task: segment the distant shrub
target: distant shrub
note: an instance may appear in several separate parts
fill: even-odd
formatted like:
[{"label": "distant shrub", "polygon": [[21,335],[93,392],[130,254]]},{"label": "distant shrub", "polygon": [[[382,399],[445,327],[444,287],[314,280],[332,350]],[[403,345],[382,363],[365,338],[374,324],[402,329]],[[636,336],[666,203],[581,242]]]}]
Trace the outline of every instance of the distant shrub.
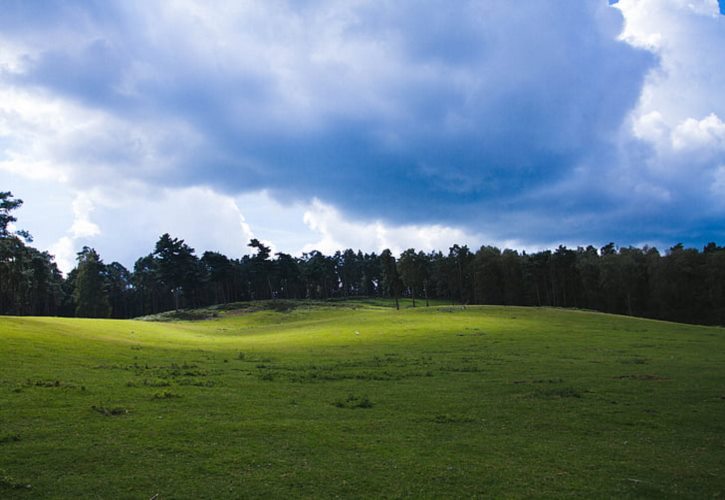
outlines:
[{"label": "distant shrub", "polygon": [[457,423],[470,423],[476,421],[472,418],[463,416],[458,416],[447,414],[438,414],[433,418],[433,422],[440,424]]},{"label": "distant shrub", "polygon": [[638,365],[643,364],[647,364],[648,360],[645,358],[639,357],[635,357],[633,358],[622,360],[623,365],[624,364],[636,364]]},{"label": "distant shrub", "polygon": [[144,379],[143,384],[144,386],[151,387],[168,387],[172,384],[168,381],[159,379],[150,380],[148,379]]},{"label": "distant shrub", "polygon": [[90,407],[95,411],[105,416],[119,416],[128,414],[129,410],[125,408],[121,407],[113,407],[95,406]]},{"label": "distant shrub", "polygon": [[27,489],[32,488],[30,484],[20,482],[11,476],[4,470],[0,468],[0,489]]},{"label": "distant shrub", "polygon": [[181,395],[174,393],[173,392],[164,390],[156,393],[153,395],[153,399],[160,400],[173,399],[177,398],[181,398]]},{"label": "distant shrub", "polygon": [[42,380],[38,380],[33,384],[37,387],[59,387],[63,384],[58,380],[50,381]]},{"label": "distant shrub", "polygon": [[218,312],[208,309],[193,309],[189,310],[169,311],[161,313],[139,317],[138,320],[159,322],[182,321],[198,321],[212,319],[218,317]]},{"label": "distant shrub", "polygon": [[368,409],[374,406],[372,402],[367,396],[358,397],[358,396],[351,394],[344,400],[338,400],[333,403],[333,405],[339,408],[355,409],[357,408]]},{"label": "distant shrub", "polygon": [[209,380],[182,379],[181,379],[176,382],[181,386],[185,386],[206,387],[212,387],[216,385],[216,382]]},{"label": "distant shrub", "polygon": [[13,442],[17,442],[21,440],[20,436],[17,434],[6,434],[4,435],[0,435],[0,444],[8,443]]},{"label": "distant shrub", "polygon": [[544,390],[541,390],[536,393],[539,397],[556,399],[561,398],[581,398],[582,396],[581,392],[576,389],[572,387],[564,387],[562,388],[556,388]]}]

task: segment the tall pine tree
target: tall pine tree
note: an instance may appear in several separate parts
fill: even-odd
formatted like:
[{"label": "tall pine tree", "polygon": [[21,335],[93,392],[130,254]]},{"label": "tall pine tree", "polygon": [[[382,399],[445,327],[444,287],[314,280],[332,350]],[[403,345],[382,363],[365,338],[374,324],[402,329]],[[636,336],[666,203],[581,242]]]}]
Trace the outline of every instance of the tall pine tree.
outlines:
[{"label": "tall pine tree", "polygon": [[105,280],[105,267],[99,255],[93,248],[83,247],[82,251],[77,254],[78,263],[74,294],[76,305],[76,316],[82,317],[105,318],[109,317],[111,310]]}]

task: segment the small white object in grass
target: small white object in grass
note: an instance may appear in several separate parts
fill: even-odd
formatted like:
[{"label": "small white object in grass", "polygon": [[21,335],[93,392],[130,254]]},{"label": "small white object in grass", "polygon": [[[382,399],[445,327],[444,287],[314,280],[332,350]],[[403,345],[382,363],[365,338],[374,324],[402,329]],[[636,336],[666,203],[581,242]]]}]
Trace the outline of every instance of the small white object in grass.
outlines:
[{"label": "small white object in grass", "polygon": [[360,335],[360,332],[356,330],[354,333],[357,335]]}]

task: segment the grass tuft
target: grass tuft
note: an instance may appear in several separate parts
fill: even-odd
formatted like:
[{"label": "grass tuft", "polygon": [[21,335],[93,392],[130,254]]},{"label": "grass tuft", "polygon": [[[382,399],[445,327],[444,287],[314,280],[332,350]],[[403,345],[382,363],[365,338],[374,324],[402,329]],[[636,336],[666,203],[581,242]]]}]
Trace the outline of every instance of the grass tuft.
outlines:
[{"label": "grass tuft", "polygon": [[17,480],[11,476],[4,470],[0,468],[0,489],[30,489],[31,485]]},{"label": "grass tuft", "polygon": [[21,439],[20,435],[16,434],[7,434],[3,435],[0,435],[0,444],[2,444],[21,441]]},{"label": "grass tuft", "polygon": [[340,399],[335,401],[333,405],[339,408],[355,409],[360,408],[365,409],[369,409],[373,407],[373,403],[369,400],[368,396],[359,397],[353,394],[349,394],[345,400]]},{"label": "grass tuft", "polygon": [[125,415],[129,413],[129,410],[123,407],[112,407],[96,406],[94,405],[90,407],[96,412],[100,414],[108,417]]},{"label": "grass tuft", "polygon": [[165,391],[161,391],[154,393],[152,399],[159,400],[164,400],[181,398],[182,396],[176,393],[169,391],[163,390]]}]

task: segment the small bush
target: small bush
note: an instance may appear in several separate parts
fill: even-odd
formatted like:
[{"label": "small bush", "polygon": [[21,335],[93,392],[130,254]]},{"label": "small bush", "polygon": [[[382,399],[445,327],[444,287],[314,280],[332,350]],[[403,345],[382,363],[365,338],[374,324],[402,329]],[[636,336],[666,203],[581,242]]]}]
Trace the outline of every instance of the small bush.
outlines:
[{"label": "small bush", "polygon": [[0,444],[8,443],[13,442],[17,442],[21,440],[20,436],[17,434],[8,434],[4,435],[0,435]]},{"label": "small bush", "polygon": [[338,400],[333,403],[333,405],[339,408],[355,409],[357,408],[368,409],[373,407],[373,404],[367,396],[359,397],[351,394],[344,400]]},{"label": "small bush", "polygon": [[153,399],[161,400],[170,399],[180,398],[182,396],[181,395],[168,391],[164,390],[156,393],[153,395]]},{"label": "small bush", "polygon": [[0,489],[27,489],[32,488],[30,484],[23,483],[18,481],[11,476],[4,470],[0,468]]},{"label": "small bush", "polygon": [[581,398],[582,394],[576,389],[572,387],[563,387],[565,388],[560,388],[544,390],[539,391],[536,393],[539,397],[556,399],[563,398]]},{"label": "small bush", "polygon": [[181,386],[185,386],[206,387],[212,387],[216,385],[216,382],[209,380],[182,379],[181,379],[176,382]]},{"label": "small bush", "polygon": [[45,381],[47,380],[36,380],[33,385],[37,387],[61,387],[62,383],[58,380]]},{"label": "small bush", "polygon": [[105,416],[118,416],[125,415],[129,413],[128,409],[121,407],[113,407],[95,406],[90,407],[95,411]]},{"label": "small bush", "polygon": [[157,379],[153,380],[144,379],[143,384],[144,386],[153,387],[168,387],[172,384],[169,381]]},{"label": "small bush", "polygon": [[451,415],[447,414],[438,414],[433,418],[433,422],[440,424],[459,423],[469,423],[474,422],[474,419],[469,417]]},{"label": "small bush", "polygon": [[633,358],[622,360],[623,365],[624,364],[634,364],[639,365],[648,363],[648,361],[646,358],[638,357],[633,357]]}]

